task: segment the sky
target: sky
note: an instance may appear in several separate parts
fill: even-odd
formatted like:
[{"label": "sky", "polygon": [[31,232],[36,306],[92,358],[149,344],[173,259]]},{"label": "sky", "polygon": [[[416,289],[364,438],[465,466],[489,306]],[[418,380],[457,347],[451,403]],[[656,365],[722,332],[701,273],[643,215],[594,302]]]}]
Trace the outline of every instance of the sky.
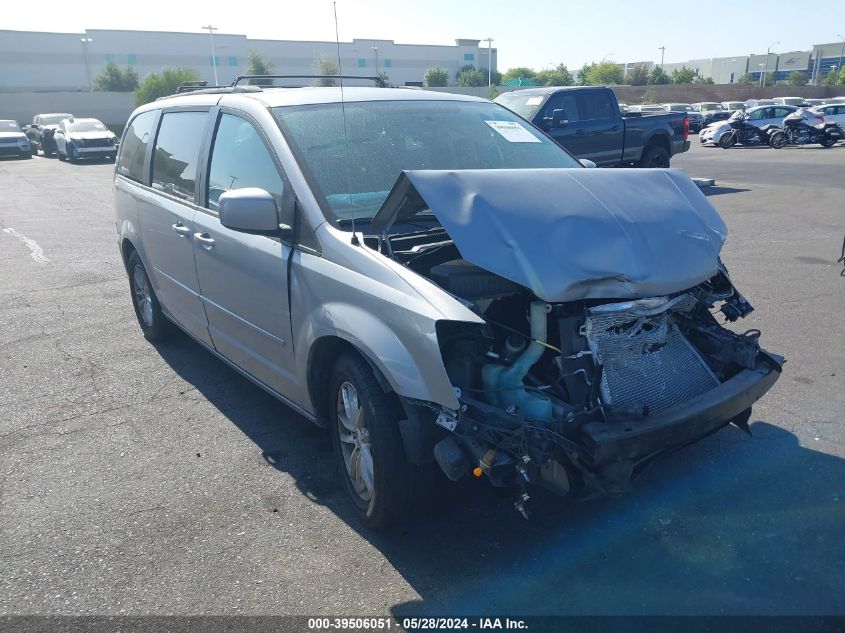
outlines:
[{"label": "sky", "polygon": [[[575,70],[585,63],[607,59],[618,62],[660,61],[660,46],[665,46],[665,63],[705,58],[764,53],[774,41],[773,52],[808,50],[815,44],[840,41],[836,34],[845,35],[845,1],[825,2],[816,19],[801,9],[802,19],[787,19],[797,10],[795,0],[767,0],[763,2],[712,0],[693,2],[600,0],[572,2],[565,0],[535,0],[523,3],[501,0],[470,1],[464,0],[336,0],[340,39],[366,38],[394,40],[398,43],[453,44],[455,38],[494,38],[493,46],[499,49],[499,70],[522,65],[541,70],[562,63]],[[213,24],[221,33],[242,34],[255,39],[330,40],[336,39],[331,0],[276,0],[203,0],[143,0],[141,11],[128,11],[126,2],[79,0],[69,5],[66,0],[39,0],[37,11],[4,11],[0,29],[66,32],[81,32],[86,29],[126,29],[200,32],[203,25]]]}]

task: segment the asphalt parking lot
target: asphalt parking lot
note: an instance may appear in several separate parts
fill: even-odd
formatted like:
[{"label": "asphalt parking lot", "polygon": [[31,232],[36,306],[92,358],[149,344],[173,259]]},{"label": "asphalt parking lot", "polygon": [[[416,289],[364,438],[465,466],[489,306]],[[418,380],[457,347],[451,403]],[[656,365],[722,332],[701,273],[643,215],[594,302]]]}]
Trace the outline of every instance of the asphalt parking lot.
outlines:
[{"label": "asphalt parking lot", "polygon": [[145,341],[136,322],[118,250],[111,201],[112,164],[65,164],[46,158],[0,161],[0,464],[0,614],[333,614],[337,615],[506,614],[845,614],[845,388],[845,282],[836,263],[845,233],[845,148],[730,149],[702,148],[694,135],[692,151],[673,162],[694,176],[716,177],[718,185],[708,193],[731,230],[723,256],[736,284],[758,310],[738,326],[763,330],[762,345],[789,359],[779,383],[754,409],[751,438],[733,426],[656,464],[625,497],[577,503],[542,496],[532,505],[533,519],[524,521],[510,503],[476,480],[443,489],[440,506],[427,523],[387,535],[369,534],[351,513],[335,473],[329,437],[242,378],[184,336],[155,347]]}]

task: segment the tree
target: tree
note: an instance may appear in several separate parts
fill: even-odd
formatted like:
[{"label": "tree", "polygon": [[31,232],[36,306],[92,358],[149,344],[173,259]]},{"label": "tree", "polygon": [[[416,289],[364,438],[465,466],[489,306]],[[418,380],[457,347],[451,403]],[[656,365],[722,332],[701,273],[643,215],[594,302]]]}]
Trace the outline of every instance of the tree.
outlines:
[{"label": "tree", "polygon": [[[244,74],[251,75],[269,75],[274,73],[274,64],[256,52],[250,52],[248,56],[248,63]],[[255,79],[248,80],[248,84],[258,85],[262,83],[261,80]]]},{"label": "tree", "polygon": [[774,86],[776,83],[773,72],[766,72],[763,77],[763,86]]},{"label": "tree", "polygon": [[804,86],[808,84],[808,75],[804,72],[798,72],[790,73],[787,80],[788,85],[793,86]]},{"label": "tree", "polygon": [[645,64],[637,64],[632,68],[630,69],[626,78],[628,84],[635,86],[644,85],[648,84],[649,74],[648,66]]},{"label": "tree", "polygon": [[502,77],[502,82],[505,83],[515,80],[533,80],[536,74],[536,73],[533,69],[525,67],[518,67],[507,70]]},{"label": "tree", "polygon": [[704,77],[698,74],[692,83],[696,84],[700,84],[711,85],[715,84],[715,83],[712,77]]},{"label": "tree", "polygon": [[559,65],[552,69],[542,70],[535,74],[534,80],[543,85],[548,86],[568,86],[573,85],[573,76],[564,63]]},{"label": "tree", "polygon": [[389,81],[389,76],[388,72],[384,71],[382,71],[377,74],[385,86],[392,87]]},{"label": "tree", "polygon": [[321,56],[315,60],[314,66],[315,68],[315,74],[322,76],[317,81],[317,85],[324,87],[332,87],[337,85],[335,79],[328,76],[338,75],[340,71],[337,62],[329,57]]},{"label": "tree", "polygon": [[753,76],[749,73],[744,73],[737,78],[736,81],[737,84],[749,85],[754,83]]},{"label": "tree", "polygon": [[683,66],[679,69],[673,70],[671,74],[671,81],[675,84],[692,84],[698,75],[698,70],[693,69]]},{"label": "tree", "polygon": [[590,71],[595,65],[595,62],[590,64],[585,64],[582,68],[577,71],[576,76],[576,84],[581,86],[588,85],[588,75]]},{"label": "tree", "polygon": [[650,85],[663,85],[671,83],[671,78],[661,66],[654,66],[649,76],[648,83]]},{"label": "tree", "polygon": [[449,80],[449,74],[447,70],[439,67],[432,67],[425,70],[423,81],[425,87],[447,87]]},{"label": "tree", "polygon": [[823,84],[828,86],[845,85],[845,68],[841,69],[833,66],[825,76],[822,82]]},{"label": "tree", "polygon": [[147,75],[142,83],[135,89],[135,96],[136,106],[151,102],[160,97],[175,94],[179,86],[198,81],[199,77],[196,71],[191,68],[173,68],[163,70],[160,74],[154,73]]},{"label": "tree", "polygon": [[113,62],[108,62],[103,70],[93,81],[95,91],[112,92],[130,92],[136,89],[139,85],[138,76],[135,70],[130,67],[122,69]]},{"label": "tree", "polygon": [[464,69],[458,73],[457,82],[459,86],[468,86],[475,87],[487,85],[487,74],[473,67],[469,67]]},{"label": "tree", "polygon": [[594,63],[586,73],[587,84],[592,85],[619,85],[623,83],[624,79],[624,72],[621,66],[611,61],[603,61],[599,63]]}]

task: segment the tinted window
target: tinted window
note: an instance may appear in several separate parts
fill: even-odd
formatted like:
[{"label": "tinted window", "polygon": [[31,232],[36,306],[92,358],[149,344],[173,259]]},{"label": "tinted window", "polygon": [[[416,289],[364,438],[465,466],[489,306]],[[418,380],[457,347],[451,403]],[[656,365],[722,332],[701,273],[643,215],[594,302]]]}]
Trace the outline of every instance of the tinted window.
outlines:
[{"label": "tinted window", "polygon": [[249,187],[256,187],[266,190],[274,196],[278,207],[282,209],[283,182],[271,157],[264,143],[252,124],[241,118],[228,114],[223,114],[220,119],[213,146],[209,171],[208,198],[208,207],[217,210],[220,195],[230,190]]},{"label": "tinted window", "polygon": [[152,187],[171,195],[190,201],[194,198],[196,181],[197,163],[207,120],[207,112],[171,112],[163,114],[153,155],[153,170]]},{"label": "tinted window", "polygon": [[565,92],[560,92],[551,97],[544,108],[544,116],[551,117],[555,109],[564,109],[566,112],[566,118],[571,122],[580,120],[579,112],[576,99],[574,94]]},{"label": "tinted window", "polygon": [[606,92],[587,92],[582,94],[581,103],[582,103],[581,116],[582,120],[610,118],[615,113],[609,96]]},{"label": "tinted window", "polygon": [[780,107],[775,108],[771,108],[768,110],[774,110],[774,114],[772,116],[775,118],[780,118],[785,117],[795,110],[787,108]]},{"label": "tinted window", "polygon": [[759,120],[763,118],[769,118],[769,114],[772,108],[761,108],[752,112],[748,113],[748,120]]},{"label": "tinted window", "polygon": [[136,181],[142,182],[144,178],[144,161],[147,145],[150,139],[157,111],[149,111],[139,115],[133,120],[125,134],[120,149],[120,153],[117,170],[119,174]]}]

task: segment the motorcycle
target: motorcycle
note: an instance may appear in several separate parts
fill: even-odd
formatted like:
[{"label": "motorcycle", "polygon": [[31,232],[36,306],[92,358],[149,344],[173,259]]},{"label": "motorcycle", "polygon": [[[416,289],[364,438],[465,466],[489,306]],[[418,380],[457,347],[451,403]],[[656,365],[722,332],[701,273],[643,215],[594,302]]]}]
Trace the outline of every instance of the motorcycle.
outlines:
[{"label": "motorcycle", "polygon": [[770,124],[760,127],[758,127],[748,122],[746,113],[742,110],[738,110],[726,121],[732,129],[721,136],[718,142],[719,146],[725,149],[730,148],[737,144],[746,145],[770,145],[770,135],[776,131],[781,131],[776,125]]},{"label": "motorcycle", "polygon": [[796,145],[803,145],[809,143],[818,143],[823,147],[830,147],[841,140],[845,140],[845,131],[836,122],[825,122],[814,125],[807,122],[802,116],[801,111],[796,111],[785,118],[783,122],[783,130],[779,130],[770,135],[769,143],[772,148],[779,149],[789,144]]}]

